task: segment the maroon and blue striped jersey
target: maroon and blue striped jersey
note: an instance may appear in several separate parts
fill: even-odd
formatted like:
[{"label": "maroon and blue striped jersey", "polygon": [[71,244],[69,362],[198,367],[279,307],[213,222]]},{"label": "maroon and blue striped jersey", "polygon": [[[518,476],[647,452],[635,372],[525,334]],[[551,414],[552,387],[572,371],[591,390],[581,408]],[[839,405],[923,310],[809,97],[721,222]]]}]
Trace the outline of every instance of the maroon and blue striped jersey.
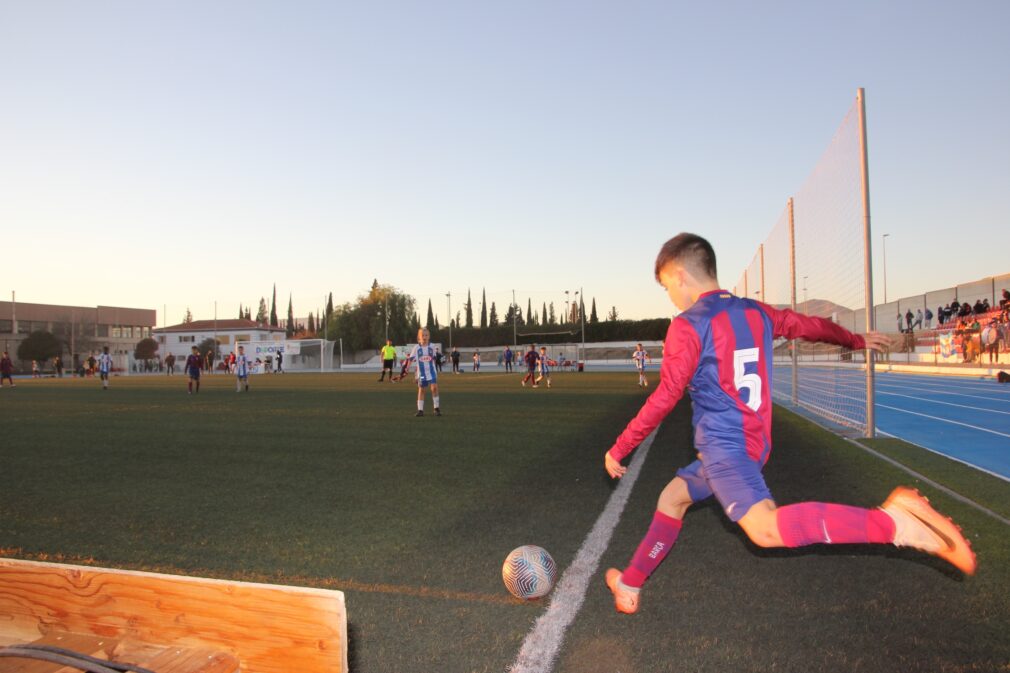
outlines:
[{"label": "maroon and blue striped jersey", "polygon": [[669,414],[687,390],[692,400],[695,447],[710,462],[722,455],[743,453],[762,464],[767,461],[771,448],[773,339],[781,337],[832,343],[852,349],[866,348],[863,338],[828,320],[803,315],[787,309],[777,309],[756,300],[736,297],[723,289],[702,294],[693,306],[672,320],[666,337],[659,385],[608,452],[616,460],[624,459]]}]

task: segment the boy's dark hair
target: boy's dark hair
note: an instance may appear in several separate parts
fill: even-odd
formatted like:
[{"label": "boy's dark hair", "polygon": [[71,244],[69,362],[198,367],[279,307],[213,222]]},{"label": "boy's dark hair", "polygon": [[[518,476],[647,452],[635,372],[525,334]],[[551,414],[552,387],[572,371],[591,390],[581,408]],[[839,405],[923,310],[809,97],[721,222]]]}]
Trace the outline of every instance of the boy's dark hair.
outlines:
[{"label": "boy's dark hair", "polygon": [[695,234],[681,233],[664,243],[657,257],[655,267],[655,276],[658,282],[661,269],[671,262],[676,262],[687,268],[694,275],[701,277],[707,276],[713,279],[717,279],[717,270],[715,253],[710,243],[705,239]]}]

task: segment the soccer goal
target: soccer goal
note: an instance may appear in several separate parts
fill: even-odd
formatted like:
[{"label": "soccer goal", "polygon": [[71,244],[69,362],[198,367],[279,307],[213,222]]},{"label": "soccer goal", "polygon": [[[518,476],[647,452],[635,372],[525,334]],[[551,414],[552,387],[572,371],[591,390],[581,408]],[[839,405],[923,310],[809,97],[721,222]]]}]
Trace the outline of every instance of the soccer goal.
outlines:
[{"label": "soccer goal", "polygon": [[320,372],[334,370],[334,341],[319,339],[300,339],[302,340],[270,341],[236,341],[236,348],[243,345],[246,356],[253,362],[252,373],[305,372]]}]

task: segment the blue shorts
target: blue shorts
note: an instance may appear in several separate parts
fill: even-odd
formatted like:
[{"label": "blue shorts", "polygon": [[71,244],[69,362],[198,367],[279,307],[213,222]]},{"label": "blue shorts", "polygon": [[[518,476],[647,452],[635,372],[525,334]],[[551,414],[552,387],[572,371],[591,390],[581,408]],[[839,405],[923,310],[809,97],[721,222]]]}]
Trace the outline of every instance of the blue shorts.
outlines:
[{"label": "blue shorts", "polygon": [[675,473],[686,482],[691,500],[698,503],[714,494],[727,516],[734,522],[738,522],[749,510],[756,503],[772,497],[763,477],[760,464],[743,455],[725,457],[705,464],[699,459]]},{"label": "blue shorts", "polygon": [[195,380],[199,380],[200,376],[201,370],[196,368],[191,368],[189,374],[190,379]]},{"label": "blue shorts", "polygon": [[428,386],[437,384],[437,379],[419,378],[417,382],[419,387],[423,389],[428,387]]}]

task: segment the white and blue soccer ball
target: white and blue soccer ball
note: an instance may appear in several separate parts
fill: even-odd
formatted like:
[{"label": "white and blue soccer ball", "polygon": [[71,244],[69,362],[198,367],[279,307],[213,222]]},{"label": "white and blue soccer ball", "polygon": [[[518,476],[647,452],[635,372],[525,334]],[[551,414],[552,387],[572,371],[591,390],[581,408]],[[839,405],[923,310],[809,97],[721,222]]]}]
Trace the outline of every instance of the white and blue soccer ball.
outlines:
[{"label": "white and blue soccer ball", "polygon": [[524,545],[515,549],[506,557],[502,571],[503,580],[506,587],[511,594],[520,599],[527,600],[539,598],[549,593],[555,581],[557,573],[556,565],[550,554],[541,547],[533,545]]}]

